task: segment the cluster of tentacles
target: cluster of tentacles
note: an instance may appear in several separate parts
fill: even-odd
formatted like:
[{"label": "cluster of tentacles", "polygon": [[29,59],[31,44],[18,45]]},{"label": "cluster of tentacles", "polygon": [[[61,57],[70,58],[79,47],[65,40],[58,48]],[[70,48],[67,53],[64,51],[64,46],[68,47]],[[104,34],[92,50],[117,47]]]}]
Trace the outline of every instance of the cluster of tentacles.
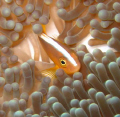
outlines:
[{"label": "cluster of tentacles", "polygon": [[[120,117],[120,44],[120,0],[0,0],[0,117]],[[46,75],[46,77],[42,76],[42,71],[51,68],[55,66],[51,61],[45,52],[40,43],[38,37],[42,32],[47,33],[51,30],[50,26],[51,21],[53,23],[59,33],[59,36],[55,38],[62,43],[66,44],[66,45],[75,51],[81,64],[81,68],[80,71],[76,72],[72,75],[68,75],[61,69],[56,69],[56,78],[54,79]],[[81,41],[89,35],[90,33],[93,38],[89,39],[88,45],[93,46],[107,44],[109,47],[114,48],[116,52],[114,52],[111,50],[106,50],[106,52],[103,52],[99,49],[94,49],[93,54],[89,53],[86,46],[81,44]],[[53,38],[55,35],[53,33]]]}]

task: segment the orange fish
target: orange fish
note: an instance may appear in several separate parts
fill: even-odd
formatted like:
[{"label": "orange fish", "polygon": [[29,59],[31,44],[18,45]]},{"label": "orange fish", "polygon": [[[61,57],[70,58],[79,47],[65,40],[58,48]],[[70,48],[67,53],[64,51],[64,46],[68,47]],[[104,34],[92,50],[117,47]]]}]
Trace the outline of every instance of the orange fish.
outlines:
[{"label": "orange fish", "polygon": [[79,71],[80,67],[81,66],[77,56],[74,51],[70,49],[67,45],[61,43],[49,37],[43,33],[40,36],[39,34],[39,39],[43,47],[47,54],[54,63],[55,63],[56,67],[57,68],[61,68],[68,74],[72,74],[78,71]]}]

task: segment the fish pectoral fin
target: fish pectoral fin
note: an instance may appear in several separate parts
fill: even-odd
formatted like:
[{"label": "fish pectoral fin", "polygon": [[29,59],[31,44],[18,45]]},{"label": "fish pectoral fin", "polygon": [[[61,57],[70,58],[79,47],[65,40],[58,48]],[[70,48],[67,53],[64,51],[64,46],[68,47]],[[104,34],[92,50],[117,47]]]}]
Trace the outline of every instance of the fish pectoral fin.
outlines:
[{"label": "fish pectoral fin", "polygon": [[50,63],[38,61],[35,61],[35,65],[39,70],[40,71],[41,71],[55,67],[55,64],[54,63]]},{"label": "fish pectoral fin", "polygon": [[55,73],[56,73],[57,68],[58,70],[58,66],[55,66],[55,67],[48,69],[47,69],[43,71],[41,71],[42,74],[45,78],[47,76],[51,78],[52,79],[53,79],[57,78]]}]

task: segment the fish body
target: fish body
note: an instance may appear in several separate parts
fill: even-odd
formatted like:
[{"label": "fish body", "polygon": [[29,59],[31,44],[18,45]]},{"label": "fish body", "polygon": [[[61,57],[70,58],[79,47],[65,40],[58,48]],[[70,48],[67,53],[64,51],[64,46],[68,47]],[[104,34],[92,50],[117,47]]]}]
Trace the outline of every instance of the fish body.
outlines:
[{"label": "fish body", "polygon": [[74,51],[70,49],[67,45],[60,43],[60,42],[53,39],[49,37],[45,34],[44,33],[40,35],[39,38],[42,45],[47,54],[50,58],[57,66],[56,68],[61,68],[68,74],[72,74],[78,71],[79,71],[80,67],[80,63],[77,56]]}]

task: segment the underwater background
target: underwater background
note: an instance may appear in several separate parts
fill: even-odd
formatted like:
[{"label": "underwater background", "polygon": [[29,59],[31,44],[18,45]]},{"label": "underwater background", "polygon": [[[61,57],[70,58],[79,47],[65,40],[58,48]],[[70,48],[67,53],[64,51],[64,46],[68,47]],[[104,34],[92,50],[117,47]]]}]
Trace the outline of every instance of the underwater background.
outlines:
[{"label": "underwater background", "polygon": [[120,117],[120,0],[0,0],[0,117]]}]

